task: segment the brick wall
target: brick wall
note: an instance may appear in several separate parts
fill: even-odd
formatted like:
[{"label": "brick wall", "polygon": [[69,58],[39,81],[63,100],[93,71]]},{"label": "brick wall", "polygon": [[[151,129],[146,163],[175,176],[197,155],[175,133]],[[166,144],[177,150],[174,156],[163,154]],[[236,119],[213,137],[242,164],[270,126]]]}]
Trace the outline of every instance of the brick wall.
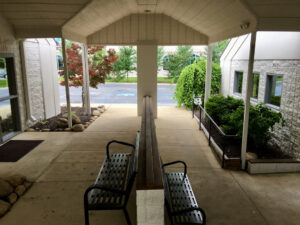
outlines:
[{"label": "brick wall", "polygon": [[[253,71],[260,73],[258,98],[257,102],[264,102],[266,89],[266,82],[267,74],[272,74],[283,75],[283,83],[280,110],[286,122],[284,127],[278,124],[275,127],[271,141],[271,143],[277,144],[282,150],[296,156],[300,157],[300,60],[255,60]],[[231,64],[230,75],[230,95],[240,98],[244,98],[245,96],[248,65],[248,60],[233,60]],[[240,96],[233,93],[234,87],[234,77],[235,71],[243,71],[243,82],[242,95]],[[255,100],[250,103],[256,104]]]}]

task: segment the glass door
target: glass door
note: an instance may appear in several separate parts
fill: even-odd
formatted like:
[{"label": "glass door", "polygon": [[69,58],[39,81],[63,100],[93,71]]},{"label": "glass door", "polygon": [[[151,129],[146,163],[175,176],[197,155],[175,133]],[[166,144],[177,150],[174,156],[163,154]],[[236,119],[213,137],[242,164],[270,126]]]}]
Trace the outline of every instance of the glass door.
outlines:
[{"label": "glass door", "polygon": [[16,84],[14,65],[14,57],[1,57],[0,53],[0,144],[12,137],[16,132],[20,130],[20,123],[18,107],[18,98]]}]

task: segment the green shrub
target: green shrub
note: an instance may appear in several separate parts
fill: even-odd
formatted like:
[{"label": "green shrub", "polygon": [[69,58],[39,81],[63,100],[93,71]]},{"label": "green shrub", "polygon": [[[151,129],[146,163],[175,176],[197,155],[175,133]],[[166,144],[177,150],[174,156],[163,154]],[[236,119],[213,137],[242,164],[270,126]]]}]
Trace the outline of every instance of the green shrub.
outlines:
[{"label": "green shrub", "polygon": [[[204,97],[205,86],[206,64],[206,60],[201,60],[190,65],[185,67],[182,71],[179,77],[174,95],[174,99],[178,101],[178,106],[184,105],[188,108],[192,109],[193,100],[194,96]],[[212,68],[211,92],[213,94],[219,93],[221,77],[221,70],[218,64],[213,63]]]},{"label": "green shrub", "polygon": [[[209,98],[205,105],[207,113],[211,116],[214,121],[221,127],[225,134],[236,135],[241,139],[243,130],[244,109],[244,105],[242,100],[231,97],[217,96],[213,96]],[[271,137],[271,132],[275,124],[280,122],[283,127],[284,123],[285,123],[281,113],[273,111],[268,107],[262,103],[255,106],[250,105],[249,116],[249,128],[248,132],[249,144],[255,147],[266,144]]]},{"label": "green shrub", "polygon": [[210,98],[209,98],[205,104],[205,109],[207,112],[218,125],[227,124],[230,118],[229,118],[232,113],[240,106],[243,106],[243,101],[240,99],[236,99],[232,97],[228,96],[229,97],[225,97],[221,95],[217,95]]}]

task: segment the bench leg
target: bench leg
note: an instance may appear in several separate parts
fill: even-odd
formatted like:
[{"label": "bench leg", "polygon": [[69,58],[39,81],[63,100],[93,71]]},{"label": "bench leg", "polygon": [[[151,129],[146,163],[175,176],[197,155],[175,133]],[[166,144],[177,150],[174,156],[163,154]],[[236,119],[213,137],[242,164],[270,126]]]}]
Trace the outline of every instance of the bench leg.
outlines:
[{"label": "bench leg", "polygon": [[85,225],[89,225],[89,217],[88,206],[88,202],[87,195],[85,195],[84,198],[84,213],[85,221]]},{"label": "bench leg", "polygon": [[126,220],[128,225],[132,225],[131,224],[130,218],[128,212],[126,208],[123,209],[125,216]]}]

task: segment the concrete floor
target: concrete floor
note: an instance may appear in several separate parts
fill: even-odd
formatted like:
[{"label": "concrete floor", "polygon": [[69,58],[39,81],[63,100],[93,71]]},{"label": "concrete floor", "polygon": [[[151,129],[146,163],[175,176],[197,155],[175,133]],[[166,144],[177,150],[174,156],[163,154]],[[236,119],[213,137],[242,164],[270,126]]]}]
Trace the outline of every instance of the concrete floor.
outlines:
[{"label": "concrete floor", "polygon": [[[140,118],[136,117],[136,105],[113,105],[83,133],[23,133],[14,139],[41,139],[46,140],[17,163],[0,163],[0,175],[18,173],[24,174],[36,182],[33,186],[13,207],[9,213],[0,219],[0,225],[21,225],[25,224],[36,225],[71,225],[84,224],[83,215],[83,195],[85,188],[92,184],[97,174],[105,155],[105,144],[112,139],[117,139],[134,143],[135,133],[140,127]],[[160,154],[165,162],[181,159],[187,162],[188,168],[188,174],[200,207],[206,211],[208,225],[251,225],[255,224],[284,225],[295,225],[300,223],[300,174],[249,175],[244,172],[229,171],[221,169],[210,149],[206,137],[198,128],[196,121],[191,118],[191,113],[174,107],[159,107],[156,125]],[[108,211],[91,213],[91,224],[126,224],[123,214],[119,212]],[[129,205],[131,217],[135,219],[135,197],[133,193]],[[115,146],[113,152],[126,151],[126,149]],[[182,169],[173,167],[169,170],[180,170]]]}]

